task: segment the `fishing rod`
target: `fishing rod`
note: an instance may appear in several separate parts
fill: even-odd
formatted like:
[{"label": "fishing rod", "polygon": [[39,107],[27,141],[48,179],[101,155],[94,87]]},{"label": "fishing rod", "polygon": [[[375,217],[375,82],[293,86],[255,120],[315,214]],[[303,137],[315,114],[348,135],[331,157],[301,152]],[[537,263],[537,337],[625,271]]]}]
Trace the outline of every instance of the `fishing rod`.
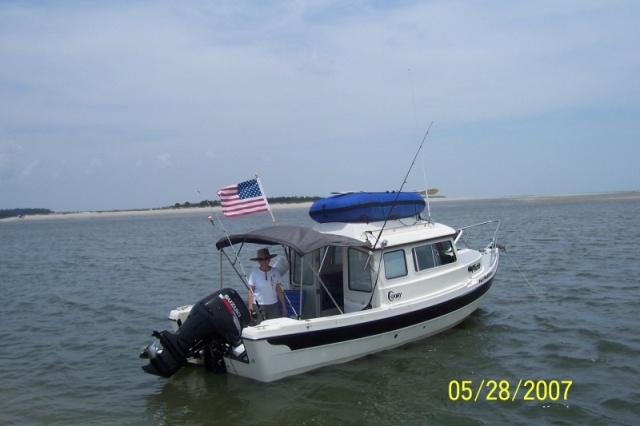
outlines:
[{"label": "fishing rod", "polygon": [[[382,227],[379,232],[375,242],[372,247],[372,251],[375,249],[381,237],[393,209],[394,208],[411,171],[428,135],[433,123],[433,120],[429,126],[414,157],[412,162],[407,172],[389,212],[386,216]],[[373,299],[378,281],[379,283],[380,266],[382,262],[382,255],[380,257],[376,273],[376,280],[372,289],[370,300],[364,309],[367,309],[371,307],[371,302]],[[369,255],[365,264],[365,268],[368,266],[373,252],[369,250]],[[386,244],[387,243],[383,242],[383,249]]]},{"label": "fishing rod", "polygon": [[402,184],[400,188],[392,205],[388,215],[386,215],[385,220],[376,240],[373,246],[374,250],[378,243],[385,228],[392,211],[396,204],[402,190],[407,181],[409,175],[421,150],[428,135],[433,122],[431,122],[424,136],[418,149],[408,170],[406,174]]},{"label": "fishing rod", "polygon": [[[239,252],[236,252],[228,234],[222,222],[218,218],[209,201],[210,200],[206,200],[207,204],[212,210],[212,214],[208,218],[209,221],[215,229],[214,217],[219,224],[228,242],[235,257],[233,261],[227,256],[228,259],[232,266],[234,266],[236,262],[240,265],[240,268],[245,279],[247,275],[239,258]],[[196,191],[199,193],[201,191]]]},{"label": "fishing rod", "polygon": [[[428,219],[431,223],[431,215],[429,197],[429,191],[427,181],[425,164],[424,155],[424,150],[422,154],[423,176],[425,187],[425,196],[426,204]],[[414,116],[415,126],[418,130],[418,118],[413,85],[411,69],[409,68],[408,72],[409,76],[409,81],[412,99]]]},{"label": "fishing rod", "polygon": [[[226,230],[222,222],[218,218],[214,210],[212,205],[210,204],[209,200],[205,200],[207,204],[212,210],[212,214],[208,218],[209,221],[215,229],[214,217],[219,224],[226,238],[229,243],[229,245],[232,249],[232,251],[235,256],[234,261],[229,260],[232,265],[235,265],[236,262],[238,262],[243,273],[246,279],[246,272],[245,272],[241,262],[239,262],[239,253],[236,252],[230,239],[229,235]],[[197,192],[200,193],[199,189]]]}]

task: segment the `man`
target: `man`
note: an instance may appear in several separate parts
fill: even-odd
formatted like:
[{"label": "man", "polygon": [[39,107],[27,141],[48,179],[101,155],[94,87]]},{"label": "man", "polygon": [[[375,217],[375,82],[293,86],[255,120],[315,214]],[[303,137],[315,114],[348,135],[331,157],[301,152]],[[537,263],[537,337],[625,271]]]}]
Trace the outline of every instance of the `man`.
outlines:
[{"label": "man", "polygon": [[[279,317],[278,302],[279,299],[283,308],[283,317],[287,317],[287,308],[285,302],[284,294],[281,283],[282,279],[278,270],[270,266],[270,260],[277,256],[271,254],[267,248],[257,250],[257,256],[250,260],[259,262],[259,266],[251,272],[248,282],[250,287],[248,302],[249,311],[253,311],[254,303],[257,302],[266,320]],[[258,323],[263,319],[260,316]]]}]

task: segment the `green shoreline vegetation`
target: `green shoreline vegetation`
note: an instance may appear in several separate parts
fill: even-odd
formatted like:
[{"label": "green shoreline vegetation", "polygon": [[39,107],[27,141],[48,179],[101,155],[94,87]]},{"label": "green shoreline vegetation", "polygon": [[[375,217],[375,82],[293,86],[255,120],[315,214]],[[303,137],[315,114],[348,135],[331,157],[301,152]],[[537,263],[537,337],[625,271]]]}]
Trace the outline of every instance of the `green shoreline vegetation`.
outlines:
[{"label": "green shoreline vegetation", "polygon": [[[268,197],[267,200],[269,204],[296,204],[309,202],[313,202],[322,198],[318,196],[306,196],[302,197],[296,196],[289,196],[287,197]],[[204,207],[216,207],[221,205],[219,201],[204,200],[199,203],[195,203],[186,202],[182,204],[178,203],[175,204],[171,207],[166,208],[181,208]]]},{"label": "green shoreline vegetation", "polygon": [[55,213],[49,209],[39,208],[17,208],[15,209],[4,209],[0,210],[0,219],[8,218],[13,217],[23,217],[29,215],[46,215]]},{"label": "green shoreline vegetation", "polygon": [[[484,197],[457,197],[451,198],[440,195],[428,197],[430,200],[457,201],[482,200],[510,200],[529,203],[591,202],[596,201],[640,200],[640,190],[631,191],[623,191],[559,195],[531,195]],[[4,219],[19,218],[27,216],[36,217],[61,217],[81,213],[110,213],[175,211],[220,206],[220,201],[203,200],[195,203],[190,202],[178,203],[170,206],[155,208],[146,208],[84,212],[76,212],[72,211],[58,212],[43,208],[28,208],[0,209],[0,220]],[[285,197],[272,197],[267,199],[270,205],[294,205],[314,202],[322,198],[318,196],[289,196]]]}]

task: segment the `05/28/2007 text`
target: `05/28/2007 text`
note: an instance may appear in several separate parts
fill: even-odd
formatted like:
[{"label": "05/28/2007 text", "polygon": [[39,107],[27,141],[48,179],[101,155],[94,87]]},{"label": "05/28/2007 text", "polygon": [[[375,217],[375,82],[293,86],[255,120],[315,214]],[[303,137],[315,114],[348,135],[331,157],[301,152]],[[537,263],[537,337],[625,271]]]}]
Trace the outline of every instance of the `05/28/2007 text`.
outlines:
[{"label": "05/28/2007 text", "polygon": [[474,384],[473,380],[450,380],[448,388],[448,395],[450,400],[455,401],[476,401],[480,400],[491,401],[556,401],[560,400],[564,401],[568,400],[569,395],[569,391],[573,383],[573,380],[526,380],[520,379],[515,386],[506,380],[487,380],[483,379],[479,384]]}]

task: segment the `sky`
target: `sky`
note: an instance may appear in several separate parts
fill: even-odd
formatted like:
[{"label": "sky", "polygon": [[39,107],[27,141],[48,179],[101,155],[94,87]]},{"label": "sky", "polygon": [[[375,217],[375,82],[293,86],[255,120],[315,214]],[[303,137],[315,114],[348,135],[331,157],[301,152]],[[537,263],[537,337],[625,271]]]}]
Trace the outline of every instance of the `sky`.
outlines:
[{"label": "sky", "polygon": [[479,197],[571,194],[640,190],[640,2],[611,0],[541,1],[343,1],[339,0],[299,1],[23,1],[1,0],[0,5],[0,208],[48,208],[56,212],[150,208],[217,198],[216,190],[260,175],[266,196],[325,196],[336,190],[386,191],[436,188],[446,197]]}]

